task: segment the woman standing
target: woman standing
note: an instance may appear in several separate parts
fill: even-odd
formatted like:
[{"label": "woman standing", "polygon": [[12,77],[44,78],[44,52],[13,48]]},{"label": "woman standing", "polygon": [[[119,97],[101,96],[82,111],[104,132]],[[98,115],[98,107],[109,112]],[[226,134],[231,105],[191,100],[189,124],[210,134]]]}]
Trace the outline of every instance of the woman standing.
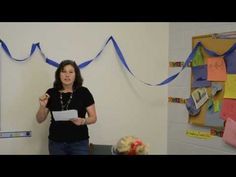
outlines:
[{"label": "woman standing", "polygon": [[[40,105],[36,117],[38,122],[41,123],[46,120],[49,111],[51,115],[51,122],[49,130],[49,155],[85,155],[89,154],[89,136],[88,129],[87,125],[95,123],[97,119],[94,99],[91,93],[87,88],[82,86],[83,80],[79,69],[77,65],[74,61],[68,60],[63,60],[60,64],[55,73],[55,79],[54,83],[53,88],[48,89],[45,94],[40,97],[39,100]],[[53,116],[52,111],[61,111],[72,110],[70,109],[77,110],[78,116],[68,121],[55,121]]]}]

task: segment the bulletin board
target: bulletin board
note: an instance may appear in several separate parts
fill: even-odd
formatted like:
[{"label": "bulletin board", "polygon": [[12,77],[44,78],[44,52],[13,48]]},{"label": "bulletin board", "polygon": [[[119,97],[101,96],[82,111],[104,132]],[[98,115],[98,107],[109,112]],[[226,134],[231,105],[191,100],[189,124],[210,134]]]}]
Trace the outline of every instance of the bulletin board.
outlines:
[{"label": "bulletin board", "polygon": [[[213,34],[208,34],[210,35],[205,35],[192,37],[192,48],[194,48],[198,42],[201,42],[206,48],[215,52],[218,54],[222,54],[225,52],[229,50],[232,45],[236,43],[236,39],[222,39],[218,38]],[[208,113],[209,109],[209,103],[208,105],[209,100],[208,99],[201,107],[200,111],[197,115],[193,116],[189,115],[188,123],[200,126],[213,127],[221,127],[221,125],[217,124],[210,124],[206,123],[206,117]],[[222,102],[224,95],[225,82],[221,81],[214,81],[214,83],[219,84],[222,86],[222,90],[213,97],[214,100],[218,100],[218,101],[222,107]],[[201,53],[203,57],[204,63],[205,64],[207,64],[207,59],[213,56],[209,56],[201,47]],[[192,84],[194,80],[193,76],[193,72],[192,71],[191,77],[191,91],[190,96],[196,88],[192,88]],[[206,91],[209,96],[212,92],[212,87],[206,87]],[[223,118],[222,121],[224,122]]]}]

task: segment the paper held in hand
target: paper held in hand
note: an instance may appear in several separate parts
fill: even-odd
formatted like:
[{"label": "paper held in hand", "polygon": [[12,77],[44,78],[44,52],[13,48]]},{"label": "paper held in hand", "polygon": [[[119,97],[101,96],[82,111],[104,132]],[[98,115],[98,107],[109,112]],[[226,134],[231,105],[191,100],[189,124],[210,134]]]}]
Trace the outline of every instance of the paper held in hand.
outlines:
[{"label": "paper held in hand", "polygon": [[52,111],[53,116],[55,120],[56,121],[68,121],[74,118],[77,118],[78,117],[77,110],[68,110],[64,111]]}]

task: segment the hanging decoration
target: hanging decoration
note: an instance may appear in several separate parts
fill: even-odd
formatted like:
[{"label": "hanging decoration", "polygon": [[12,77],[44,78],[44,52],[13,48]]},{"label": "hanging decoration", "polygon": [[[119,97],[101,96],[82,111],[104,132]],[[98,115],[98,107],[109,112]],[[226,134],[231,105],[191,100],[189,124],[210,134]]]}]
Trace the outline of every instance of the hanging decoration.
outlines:
[{"label": "hanging decoration", "polygon": [[[174,74],[163,81],[159,83],[148,83],[136,77],[129,67],[120,48],[115,40],[112,36],[110,36],[102,48],[95,57],[84,62],[78,65],[79,68],[82,69],[86,67],[100,56],[103,51],[109,42],[112,42],[113,45],[120,61],[121,62],[123,67],[136,79],[140,82],[146,85],[151,86],[160,86],[168,84],[174,80],[185,68],[191,65],[191,61],[195,58],[196,53],[199,49],[199,47],[202,47],[205,52],[209,55],[213,57],[226,56],[233,52],[236,48],[236,44],[233,45],[229,50],[224,53],[220,55],[211,50],[210,50],[203,46],[202,42],[198,42],[191,52],[182,66],[181,70],[175,74]],[[41,43],[36,43],[32,44],[31,50],[29,56],[23,59],[17,59],[13,57],[12,56],[6,44],[0,38],[0,42],[1,46],[10,59],[20,62],[28,60],[33,54],[37,48],[38,48],[46,63],[57,68],[60,64],[53,60],[48,58],[41,49],[40,44]]]}]

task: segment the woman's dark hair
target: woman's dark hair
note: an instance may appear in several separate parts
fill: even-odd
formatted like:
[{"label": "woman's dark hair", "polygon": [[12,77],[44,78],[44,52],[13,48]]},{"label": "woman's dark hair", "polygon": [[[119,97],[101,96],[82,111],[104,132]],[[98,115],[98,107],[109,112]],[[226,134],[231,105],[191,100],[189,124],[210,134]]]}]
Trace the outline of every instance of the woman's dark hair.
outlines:
[{"label": "woman's dark hair", "polygon": [[53,86],[54,88],[58,90],[62,90],[63,88],[63,87],[60,77],[60,73],[64,68],[66,65],[70,65],[74,68],[75,74],[75,80],[73,84],[73,89],[75,90],[80,87],[81,87],[83,83],[83,79],[81,75],[80,70],[75,61],[69,60],[65,60],[61,62],[58,67],[55,73],[55,80]]}]

